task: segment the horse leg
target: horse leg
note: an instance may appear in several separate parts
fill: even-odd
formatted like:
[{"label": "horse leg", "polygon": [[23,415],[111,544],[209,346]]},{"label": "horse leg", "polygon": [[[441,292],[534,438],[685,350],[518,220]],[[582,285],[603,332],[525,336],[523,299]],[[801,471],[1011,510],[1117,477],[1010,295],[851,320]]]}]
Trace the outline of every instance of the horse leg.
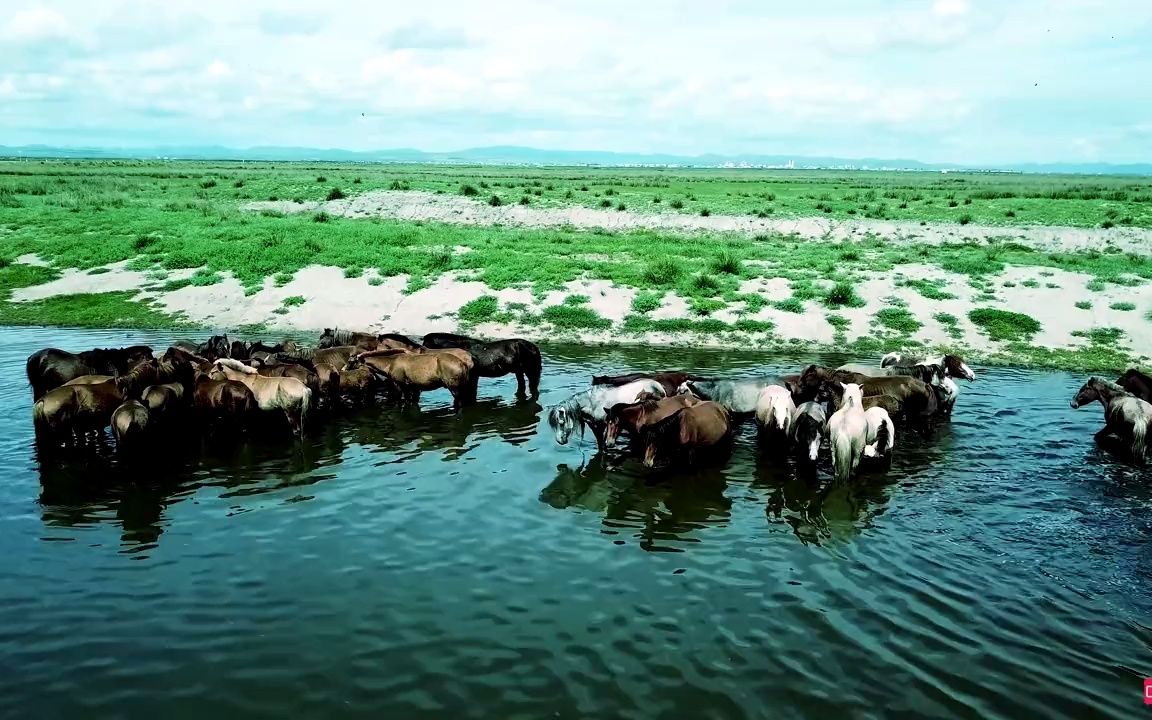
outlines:
[{"label": "horse leg", "polygon": [[522,398],[525,394],[526,389],[525,384],[525,377],[522,371],[517,370],[515,374],[517,385],[516,395]]},{"label": "horse leg", "polygon": [[540,368],[532,368],[527,371],[527,376],[531,398],[535,399],[539,397],[539,385],[541,374]]}]

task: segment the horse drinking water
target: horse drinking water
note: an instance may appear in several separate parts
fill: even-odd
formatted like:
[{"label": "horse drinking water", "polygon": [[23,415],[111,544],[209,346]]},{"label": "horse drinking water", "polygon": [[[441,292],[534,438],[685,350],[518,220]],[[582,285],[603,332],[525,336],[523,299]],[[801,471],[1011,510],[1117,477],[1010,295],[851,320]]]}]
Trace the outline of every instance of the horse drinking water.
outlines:
[{"label": "horse drinking water", "polygon": [[1128,392],[1118,384],[1092,377],[1077,393],[1070,404],[1073,410],[1098,400],[1104,407],[1106,425],[1094,435],[1098,443],[1111,434],[1130,444],[1132,459],[1138,463],[1144,464],[1146,455],[1146,434],[1149,423],[1152,419],[1152,404],[1138,398]]},{"label": "horse drinking water", "polygon": [[548,421],[555,434],[556,443],[566,444],[574,430],[579,429],[582,437],[585,425],[591,427],[599,448],[604,450],[607,415],[607,409],[621,403],[634,404],[642,393],[650,393],[659,399],[666,395],[660,383],[652,380],[640,380],[620,386],[596,385],[585,391],[576,393],[567,399],[549,409]]}]

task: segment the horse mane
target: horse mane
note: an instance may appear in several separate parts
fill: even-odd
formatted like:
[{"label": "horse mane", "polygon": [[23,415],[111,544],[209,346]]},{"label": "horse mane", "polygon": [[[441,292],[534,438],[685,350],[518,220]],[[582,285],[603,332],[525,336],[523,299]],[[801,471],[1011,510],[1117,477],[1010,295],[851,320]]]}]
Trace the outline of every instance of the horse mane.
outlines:
[{"label": "horse mane", "polygon": [[246,374],[257,375],[258,371],[254,368],[248,366],[237,360],[229,358],[220,358],[215,361],[215,363],[223,367],[227,367],[235,371]]},{"label": "horse mane", "polygon": [[1117,383],[1101,378],[1093,376],[1089,380],[1087,384],[1090,385],[1098,385],[1108,389],[1114,393],[1129,395],[1133,395],[1130,392]]},{"label": "horse mane", "polygon": [[414,349],[422,346],[408,337],[397,333],[385,333],[377,336],[377,340],[380,341],[389,340],[406,344]]},{"label": "horse mane", "polygon": [[641,430],[641,434],[644,438],[645,442],[656,442],[662,444],[666,441],[669,435],[674,431],[679,431],[682,415],[685,409],[681,408],[667,417],[657,422],[644,426]]}]

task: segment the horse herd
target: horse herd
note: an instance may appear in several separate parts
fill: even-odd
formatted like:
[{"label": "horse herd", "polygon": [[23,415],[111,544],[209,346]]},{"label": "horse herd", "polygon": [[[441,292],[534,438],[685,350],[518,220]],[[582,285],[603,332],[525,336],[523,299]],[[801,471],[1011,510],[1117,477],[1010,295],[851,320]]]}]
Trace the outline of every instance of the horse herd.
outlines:
[{"label": "horse herd", "polygon": [[451,393],[456,408],[475,401],[479,378],[515,374],[518,394],[538,396],[542,362],[537,345],[520,339],[486,342],[447,333],[428,334],[418,343],[403,335],[362,333],[325,329],[315,348],[303,349],[290,340],[274,345],[213,336],[203,343],[177,341],[157,358],[148,346],[90,350],[74,354],[53,347],[36,352],[27,359],[26,372],[34,395],[33,420],[38,437],[56,444],[82,440],[111,426],[118,448],[129,450],[174,421],[196,418],[205,429],[221,424],[243,427],[267,417],[283,416],[294,433],[303,434],[308,414],[317,407],[362,404],[384,396],[395,404],[418,403],[422,392],[444,388]]},{"label": "horse herd", "polygon": [[739,420],[754,417],[762,444],[777,451],[794,453],[802,467],[814,471],[825,439],[829,444],[835,481],[848,481],[865,458],[887,463],[895,446],[897,423],[921,432],[929,432],[939,417],[951,415],[959,390],[954,379],[975,380],[975,375],[959,356],[947,355],[933,359],[906,359],[893,352],[876,365],[846,365],[835,369],[812,364],[796,375],[729,379],[709,378],[682,371],[593,377],[590,389],[575,394],[550,409],[548,418],[558,443],[566,444],[574,432],[590,429],[601,449],[613,448],[622,432],[635,441],[647,468],[662,462],[693,463],[726,455]]},{"label": "horse herd", "polygon": [[[120,449],[133,449],[178,419],[198,419],[203,427],[241,427],[282,416],[295,434],[303,434],[309,413],[317,408],[367,404],[382,397],[396,404],[418,404],[421,392],[447,388],[457,409],[476,400],[479,378],[515,375],[518,396],[538,397],[542,363],[539,347],[523,339],[485,341],[447,333],[430,333],[417,342],[401,334],[376,334],[326,329],[314,348],[302,348],[292,341],[271,345],[212,336],[205,342],[177,341],[156,358],[151,348],[143,345],[72,353],[49,347],[28,357],[26,371],[34,396],[33,419],[38,438],[58,444],[81,440],[110,427]],[[740,420],[754,418],[765,447],[795,455],[800,466],[815,470],[821,448],[828,445],[834,480],[844,483],[866,462],[890,463],[898,426],[927,435],[940,417],[950,417],[960,390],[955,380],[975,380],[973,370],[957,355],[912,359],[892,352],[875,365],[851,364],[833,368],[811,365],[794,375],[723,379],[676,371],[592,377],[591,386],[548,409],[548,421],[559,444],[566,444],[574,432],[591,429],[600,449],[615,449],[621,436],[629,436],[648,468],[665,461],[691,463],[725,453]],[[1070,402],[1073,409],[1098,400],[1105,408],[1105,427],[1096,434],[1097,441],[1113,434],[1127,444],[1138,463],[1145,459],[1147,427],[1152,420],[1152,378],[1132,368],[1114,382],[1092,377]]]}]

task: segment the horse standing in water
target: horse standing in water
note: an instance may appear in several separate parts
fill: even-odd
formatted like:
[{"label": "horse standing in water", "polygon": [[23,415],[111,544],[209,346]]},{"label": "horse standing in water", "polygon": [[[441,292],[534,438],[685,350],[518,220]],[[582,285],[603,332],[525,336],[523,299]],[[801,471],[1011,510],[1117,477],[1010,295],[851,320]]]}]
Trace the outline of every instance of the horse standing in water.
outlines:
[{"label": "horse standing in water", "polygon": [[857,470],[866,445],[868,422],[862,406],[862,395],[860,385],[853,383],[843,384],[843,393],[840,408],[833,414],[828,423],[835,483],[846,483]]},{"label": "horse standing in water", "polygon": [[636,403],[619,403],[606,409],[605,447],[613,448],[621,430],[625,430],[633,438],[637,437],[646,426],[660,421],[682,408],[701,402],[691,395],[677,395],[661,398],[643,393]]},{"label": "horse standing in water", "polygon": [[814,469],[822,439],[826,435],[828,417],[824,404],[813,401],[809,401],[797,406],[792,418],[790,429],[790,435],[799,460],[807,462],[810,469]]},{"label": "horse standing in water", "polygon": [[785,387],[785,381],[779,377],[770,376],[735,380],[687,380],[677,389],[680,394],[692,394],[701,399],[718,402],[731,414],[749,414],[754,412],[762,390],[770,386],[778,386]]},{"label": "horse standing in water", "polygon": [[726,449],[731,438],[731,425],[729,413],[721,404],[713,401],[703,401],[677,411],[659,422],[644,427],[641,434],[644,444],[643,464],[649,468],[653,467],[661,457],[680,456],[687,465],[693,465],[701,454],[717,453]]},{"label": "horse standing in water", "polygon": [[1119,385],[1124,389],[1135,396],[1145,401],[1152,402],[1152,378],[1136,369],[1129,369],[1115,381]]},{"label": "horse standing in water", "polygon": [[514,373],[517,381],[517,395],[524,396],[527,390],[533,399],[539,397],[539,383],[542,372],[542,360],[538,346],[529,341],[517,338],[491,341],[482,341],[464,336],[447,333],[429,333],[422,338],[423,347],[435,350],[451,349],[455,348],[469,351],[474,359],[476,376],[494,378]]},{"label": "horse standing in water", "polygon": [[632,373],[614,376],[593,376],[592,385],[604,385],[621,386],[639,380],[650,379],[659,382],[663,387],[667,395],[673,395],[677,393],[679,387],[688,380],[705,380],[705,378],[681,371],[664,371],[652,373]]},{"label": "horse standing in water", "polygon": [[976,379],[975,373],[971,369],[958,355],[946,354],[936,358],[920,359],[904,358],[900,353],[894,352],[884,356],[881,361],[881,368],[894,370],[890,374],[895,375],[900,374],[916,376],[914,372],[904,372],[912,369],[918,365],[934,365],[942,367],[946,376],[971,381]]},{"label": "horse standing in water", "polygon": [[773,385],[763,389],[759,395],[755,410],[755,417],[760,430],[760,436],[761,440],[770,444],[777,444],[781,447],[786,447],[787,440],[790,436],[792,417],[796,410],[796,406],[788,389],[784,387]]},{"label": "horse standing in water", "polygon": [[666,396],[660,383],[652,380],[640,380],[621,386],[597,385],[585,391],[579,392],[549,409],[548,422],[554,432],[557,444],[566,444],[572,433],[579,428],[582,437],[585,426],[591,427],[599,449],[604,450],[607,419],[607,409],[622,403],[636,403],[641,393],[649,393],[657,398]]},{"label": "horse standing in water", "polygon": [[1146,457],[1146,434],[1149,423],[1152,422],[1152,404],[1134,396],[1118,384],[1092,377],[1080,389],[1069,405],[1075,409],[1099,400],[1104,407],[1106,425],[1094,435],[1098,443],[1111,434],[1130,444],[1132,457],[1138,464],[1144,464]]}]

